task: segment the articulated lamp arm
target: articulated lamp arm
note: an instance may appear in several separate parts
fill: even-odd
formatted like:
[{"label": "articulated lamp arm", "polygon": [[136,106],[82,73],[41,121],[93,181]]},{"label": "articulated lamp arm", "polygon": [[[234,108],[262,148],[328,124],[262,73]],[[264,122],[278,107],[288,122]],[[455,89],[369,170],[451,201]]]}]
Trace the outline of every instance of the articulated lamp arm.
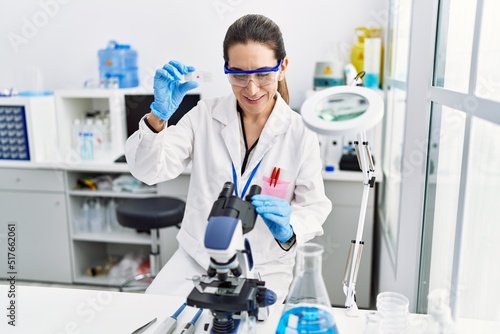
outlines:
[{"label": "articulated lamp arm", "polygon": [[347,260],[343,283],[343,289],[346,296],[345,305],[347,309],[347,315],[352,316],[357,316],[356,291],[355,287],[364,243],[362,239],[368,201],[369,190],[374,187],[375,181],[375,173],[373,161],[369,145],[364,130],[358,134],[358,139],[355,143],[356,153],[359,165],[363,175],[363,191],[359,217],[357,230],[356,239],[351,241],[349,253]]}]

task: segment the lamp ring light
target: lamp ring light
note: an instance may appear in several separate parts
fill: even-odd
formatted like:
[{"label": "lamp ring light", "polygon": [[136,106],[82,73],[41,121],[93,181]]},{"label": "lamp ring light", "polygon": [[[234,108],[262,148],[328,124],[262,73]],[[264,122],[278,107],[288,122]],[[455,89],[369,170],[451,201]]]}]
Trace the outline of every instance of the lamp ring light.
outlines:
[{"label": "lamp ring light", "polygon": [[341,135],[357,133],[367,130],[375,126],[382,119],[384,111],[383,109],[384,105],[383,99],[379,93],[371,89],[360,86],[335,86],[316,92],[302,104],[300,113],[306,126],[321,135]]}]

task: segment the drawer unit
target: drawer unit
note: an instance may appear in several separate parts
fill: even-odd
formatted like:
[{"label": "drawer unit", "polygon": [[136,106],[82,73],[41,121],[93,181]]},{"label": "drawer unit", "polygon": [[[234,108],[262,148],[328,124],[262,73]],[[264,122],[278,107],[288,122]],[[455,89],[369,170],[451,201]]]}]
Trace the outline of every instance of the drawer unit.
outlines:
[{"label": "drawer unit", "polygon": [[0,171],[0,189],[8,190],[33,191],[64,192],[65,189],[64,184],[64,178],[63,171],[59,170],[47,170],[3,168]]}]

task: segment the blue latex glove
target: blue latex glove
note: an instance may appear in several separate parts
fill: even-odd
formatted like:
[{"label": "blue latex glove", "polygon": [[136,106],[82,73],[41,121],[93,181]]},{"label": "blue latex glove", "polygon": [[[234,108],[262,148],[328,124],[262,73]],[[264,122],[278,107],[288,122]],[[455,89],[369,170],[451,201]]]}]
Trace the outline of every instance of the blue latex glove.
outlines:
[{"label": "blue latex glove", "polygon": [[290,223],[290,219],[292,211],[290,204],[286,200],[271,196],[261,194],[252,196],[252,205],[254,205],[257,213],[261,216],[276,240],[282,243],[287,242],[293,235],[293,229]]},{"label": "blue latex glove", "polygon": [[190,90],[199,86],[198,82],[193,81],[189,81],[182,83],[180,81],[184,75],[195,70],[195,68],[191,66],[187,66],[178,61],[172,60],[162,68],[157,70],[154,79],[154,101],[150,107],[154,115],[166,122],[177,109],[186,93]]}]

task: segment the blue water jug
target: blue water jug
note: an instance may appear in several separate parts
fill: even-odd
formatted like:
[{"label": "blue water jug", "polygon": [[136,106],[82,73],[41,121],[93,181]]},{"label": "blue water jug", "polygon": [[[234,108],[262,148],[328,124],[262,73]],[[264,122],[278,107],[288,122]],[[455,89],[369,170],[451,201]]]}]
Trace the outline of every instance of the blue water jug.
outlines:
[{"label": "blue water jug", "polygon": [[102,49],[98,51],[100,77],[102,80],[106,80],[110,78],[118,78],[119,88],[135,87],[139,85],[137,59],[137,52],[130,47],[130,45],[124,44],[119,44],[114,41],[110,41],[106,49]]}]

